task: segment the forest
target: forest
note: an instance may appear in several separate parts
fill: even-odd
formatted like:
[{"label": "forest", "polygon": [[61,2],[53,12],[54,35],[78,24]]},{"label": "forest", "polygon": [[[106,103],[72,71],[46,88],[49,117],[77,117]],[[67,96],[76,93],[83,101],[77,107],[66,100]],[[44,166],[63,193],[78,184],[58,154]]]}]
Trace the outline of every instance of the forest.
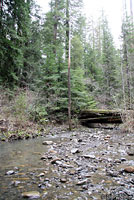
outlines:
[{"label": "forest", "polygon": [[134,58],[134,31],[133,16],[132,1],[130,1],[130,13],[128,12],[126,0],[124,6],[122,16],[122,29],[120,37],[120,47],[115,45],[111,31],[109,27],[109,23],[104,11],[102,10],[99,18],[95,21],[93,17],[87,19],[83,12],[83,4],[82,0],[51,0],[49,5],[51,10],[41,15],[40,8],[33,0],[22,1],[20,0],[5,0],[1,1],[0,24],[0,77],[1,105],[8,99],[10,110],[14,116],[21,118],[28,118],[33,121],[37,121],[43,123],[47,121],[65,122],[68,117],[77,120],[80,111],[85,109],[110,109],[133,110],[133,103],[134,87],[133,83],[134,75],[134,70],[133,66]]}]

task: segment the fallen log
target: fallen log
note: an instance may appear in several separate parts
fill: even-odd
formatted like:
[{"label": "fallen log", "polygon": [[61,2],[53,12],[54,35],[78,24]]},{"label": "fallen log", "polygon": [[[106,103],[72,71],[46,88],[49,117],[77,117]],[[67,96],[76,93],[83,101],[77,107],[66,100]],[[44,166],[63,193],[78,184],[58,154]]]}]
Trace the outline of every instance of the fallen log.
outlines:
[{"label": "fallen log", "polygon": [[79,120],[82,125],[83,125],[91,127],[89,126],[94,123],[113,124],[118,124],[122,123],[121,112],[122,111],[112,110],[101,110],[97,109],[95,110],[85,110],[81,111],[79,116]]}]

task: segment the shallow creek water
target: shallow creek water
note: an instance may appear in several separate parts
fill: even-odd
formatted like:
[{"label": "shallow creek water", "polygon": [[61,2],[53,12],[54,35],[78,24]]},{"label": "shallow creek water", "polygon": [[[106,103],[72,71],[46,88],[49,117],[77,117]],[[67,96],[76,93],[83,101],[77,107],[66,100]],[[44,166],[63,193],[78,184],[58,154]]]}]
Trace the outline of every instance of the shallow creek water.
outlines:
[{"label": "shallow creek water", "polygon": [[[134,180],[133,173],[125,173],[124,168],[128,166],[134,166],[134,141],[133,134],[122,134],[117,131],[93,129],[84,129],[86,130],[75,131],[68,133],[61,133],[56,135],[21,141],[17,141],[10,143],[0,143],[0,200],[18,200],[23,199],[22,193],[32,191],[36,191],[40,193],[40,197],[37,199],[52,200],[58,200],[67,199],[71,200],[102,199],[134,199]],[[115,193],[127,194],[127,198],[126,196],[115,198],[114,195]],[[52,144],[46,145],[41,144],[45,141],[52,141]]]}]

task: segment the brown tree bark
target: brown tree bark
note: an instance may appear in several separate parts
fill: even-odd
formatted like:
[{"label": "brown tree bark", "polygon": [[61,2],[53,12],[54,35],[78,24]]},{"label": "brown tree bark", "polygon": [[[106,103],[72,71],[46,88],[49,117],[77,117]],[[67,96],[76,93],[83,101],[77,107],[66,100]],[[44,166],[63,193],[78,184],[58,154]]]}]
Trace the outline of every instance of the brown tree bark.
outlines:
[{"label": "brown tree bark", "polygon": [[69,36],[69,46],[68,61],[68,118],[69,128],[70,132],[72,128],[71,121],[71,81],[70,70],[71,58],[70,60],[71,54],[71,41]]},{"label": "brown tree bark", "polygon": [[58,20],[57,12],[58,8],[58,6],[57,8],[58,4],[57,0],[55,0],[55,10],[54,23],[54,44],[53,51],[56,56],[56,48],[57,34]]},{"label": "brown tree bark", "polygon": [[71,46],[70,31],[69,16],[69,0],[66,0],[66,58],[68,61],[68,118],[69,130],[73,129],[72,128],[71,121],[71,81],[70,70],[71,58],[70,60],[71,54]]}]

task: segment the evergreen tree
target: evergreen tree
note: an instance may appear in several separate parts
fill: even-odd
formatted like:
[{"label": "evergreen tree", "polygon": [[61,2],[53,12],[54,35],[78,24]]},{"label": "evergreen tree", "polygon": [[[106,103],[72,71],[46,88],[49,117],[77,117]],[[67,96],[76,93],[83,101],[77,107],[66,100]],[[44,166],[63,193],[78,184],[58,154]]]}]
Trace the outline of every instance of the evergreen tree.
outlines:
[{"label": "evergreen tree", "polygon": [[116,69],[117,65],[116,60],[116,54],[117,54],[113,43],[113,39],[110,31],[108,26],[108,22],[106,18],[104,16],[102,24],[103,35],[102,44],[102,62],[103,80],[103,86],[102,84],[103,89],[103,93],[105,97],[105,103],[109,105],[111,104],[113,99],[110,97],[114,97],[116,93],[117,84],[116,77]]},{"label": "evergreen tree", "polygon": [[123,44],[122,48],[123,58],[123,69],[124,87],[124,95],[126,100],[125,105],[126,108],[128,109],[132,108],[132,102],[134,89],[133,85],[134,75],[134,70],[133,66],[134,58],[134,52],[133,48],[134,44],[134,27],[132,22],[131,24],[131,20],[130,17],[126,16],[125,15],[122,25],[122,38]]},{"label": "evergreen tree", "polygon": [[63,33],[65,33],[64,26],[64,12],[63,1],[51,1],[51,11],[47,13],[43,27],[43,44],[44,48],[43,49],[44,63],[42,66],[42,73],[43,77],[41,77],[41,81],[42,91],[44,97],[44,101],[46,108],[49,113],[54,113],[52,112],[66,109],[65,110],[67,109],[67,70],[65,65],[64,54],[64,37]]},{"label": "evergreen tree", "polygon": [[28,59],[29,59],[29,63],[33,64],[31,62],[33,58],[30,61],[29,57],[34,57],[35,59],[35,53],[33,53],[33,46],[31,52],[29,52],[29,49],[31,45],[32,41],[32,31],[31,24],[32,18],[31,20],[32,1],[10,0],[11,1],[7,0],[4,1],[3,2],[3,7],[1,8],[0,23],[0,52],[1,56],[0,65],[0,81],[7,86],[13,87],[16,86],[23,86],[27,84],[30,80],[31,76],[28,75],[32,72],[29,72],[34,69],[30,67],[29,68]]},{"label": "evergreen tree", "polygon": [[82,109],[87,107],[90,108],[94,108],[92,107],[96,106],[95,101],[94,102],[91,94],[90,92],[90,96],[87,92],[86,87],[84,81],[84,63],[83,58],[84,50],[81,42],[79,37],[78,36],[74,36],[72,40],[71,59],[71,86],[72,100],[72,104],[73,110],[77,112]]}]

